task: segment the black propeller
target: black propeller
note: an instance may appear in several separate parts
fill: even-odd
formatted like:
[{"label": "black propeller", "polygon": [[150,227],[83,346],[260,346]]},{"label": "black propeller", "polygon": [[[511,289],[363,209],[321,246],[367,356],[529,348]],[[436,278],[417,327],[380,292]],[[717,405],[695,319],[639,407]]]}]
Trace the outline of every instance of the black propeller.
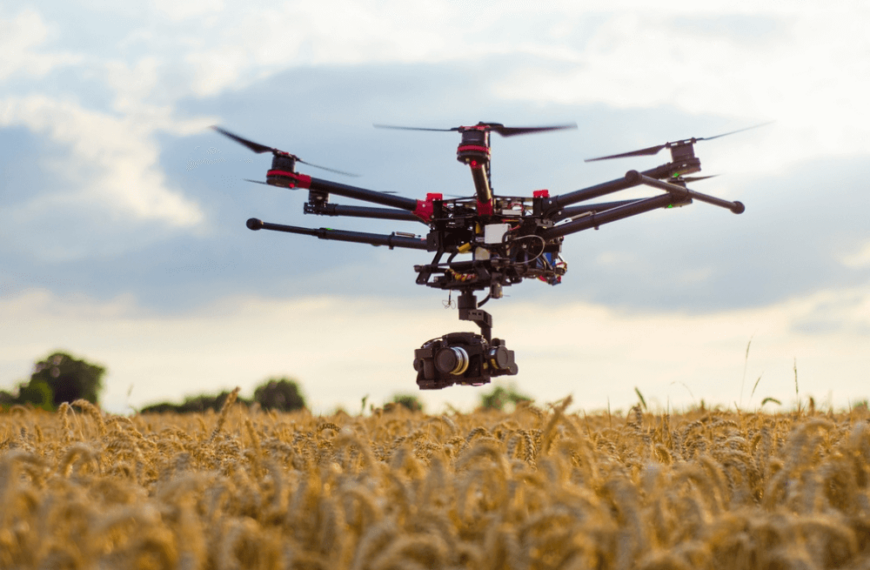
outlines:
[{"label": "black propeller", "polygon": [[490,123],[480,122],[476,125],[472,126],[463,126],[445,129],[399,126],[378,124],[373,125],[377,128],[381,128],[405,130],[445,132],[460,132],[468,130],[473,130],[479,127],[484,127],[489,131],[494,132],[506,137],[510,136],[565,129],[577,128],[576,123],[549,126],[533,127],[506,127],[500,123]]},{"label": "black propeller", "polygon": [[690,176],[680,177],[680,180],[687,182],[693,182],[713,178],[720,175],[708,175],[706,176]]},{"label": "black propeller", "polygon": [[692,144],[696,142],[711,140],[718,138],[761,127],[772,123],[772,121],[741,129],[709,137],[692,138],[667,143],[629,152],[593,158],[584,160],[588,162],[627,157],[651,155],[655,155],[665,148],[671,148],[675,146],[682,146]]},{"label": "black propeller", "polygon": [[261,153],[270,152],[274,155],[279,155],[291,157],[300,163],[320,169],[343,175],[354,177],[359,175],[314,164],[303,160],[297,156],[280,150],[276,148],[270,147],[248,140],[215,125],[211,128],[233,140],[243,145],[256,153]]}]

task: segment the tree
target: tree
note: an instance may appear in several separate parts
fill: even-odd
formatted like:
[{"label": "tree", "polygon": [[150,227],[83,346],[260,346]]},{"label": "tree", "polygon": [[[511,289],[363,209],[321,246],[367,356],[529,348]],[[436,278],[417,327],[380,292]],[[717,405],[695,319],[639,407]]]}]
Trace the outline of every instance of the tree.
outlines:
[{"label": "tree", "polygon": [[99,394],[103,386],[102,378],[106,371],[103,367],[88,362],[84,360],[79,360],[66,353],[56,352],[36,363],[29,384],[22,386],[19,397],[23,399],[25,393],[34,396],[43,392],[38,383],[43,383],[50,389],[52,397],[51,402],[55,408],[64,402],[70,402],[80,399],[84,399],[94,404],[98,404]]},{"label": "tree", "polygon": [[297,382],[285,377],[283,378],[271,378],[265,383],[256,388],[254,394],[254,400],[265,410],[292,411],[302,409],[306,407],[305,401]]},{"label": "tree", "polygon": [[503,410],[505,405],[509,403],[515,405],[522,401],[531,401],[531,398],[517,392],[514,386],[510,385],[506,388],[499,385],[495,387],[492,391],[481,395],[481,407],[485,409]]},{"label": "tree", "polygon": [[[291,411],[306,408],[305,401],[297,382],[288,378],[272,378],[256,388],[253,399],[236,398],[236,402],[249,407],[256,401],[263,410]],[[201,413],[209,410],[220,411],[230,394],[227,390],[215,395],[203,394],[186,397],[183,403],[177,404],[166,402],[153,404],[142,408],[139,413]]]},{"label": "tree", "polygon": [[405,394],[394,395],[392,402],[396,404],[400,405],[413,412],[419,411],[423,412],[423,404],[416,395]]},{"label": "tree", "polygon": [[[216,395],[204,394],[186,397],[183,403],[179,404],[175,404],[168,402],[163,402],[146,406],[141,409],[139,413],[202,413],[208,410],[220,411],[230,394],[230,392],[225,390]],[[246,400],[242,398],[237,398],[235,402],[248,406],[253,402]]]}]

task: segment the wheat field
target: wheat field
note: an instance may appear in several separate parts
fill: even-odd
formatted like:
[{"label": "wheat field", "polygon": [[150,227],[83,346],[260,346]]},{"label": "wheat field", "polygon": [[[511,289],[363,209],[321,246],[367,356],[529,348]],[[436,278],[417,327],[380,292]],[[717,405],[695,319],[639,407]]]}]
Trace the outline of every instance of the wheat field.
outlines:
[{"label": "wheat field", "polygon": [[870,568],[870,433],[866,408],[839,413],[806,410],[777,415],[698,409],[680,414],[649,414],[636,407],[627,415],[566,413],[568,400],[550,406],[521,405],[512,413],[484,412],[426,415],[389,407],[364,416],[315,417],[307,413],[281,414],[233,405],[233,396],[219,414],[111,416],[82,400],[53,413],[15,408],[0,415],[0,568],[92,569],[115,568],[194,569],[277,568],[374,570],[435,568],[514,569],[786,569]]}]

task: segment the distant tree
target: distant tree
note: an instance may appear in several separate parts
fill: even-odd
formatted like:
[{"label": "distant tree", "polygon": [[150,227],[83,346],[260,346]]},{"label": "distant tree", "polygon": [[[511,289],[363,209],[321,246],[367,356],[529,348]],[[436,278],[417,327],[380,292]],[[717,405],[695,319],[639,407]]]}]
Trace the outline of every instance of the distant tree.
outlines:
[{"label": "distant tree", "polygon": [[191,397],[187,397],[183,403],[177,407],[177,411],[182,413],[193,412],[204,412],[208,410],[219,411],[223,406],[230,393],[229,391],[223,391],[216,395],[200,395]]},{"label": "distant tree", "polygon": [[[230,393],[229,391],[223,391],[216,395],[202,394],[185,398],[184,402],[180,404],[175,404],[167,402],[163,402],[146,406],[140,409],[140,413],[201,413],[209,410],[218,411],[222,408]],[[253,401],[237,398],[236,402],[246,405],[250,405]]]},{"label": "distant tree", "polygon": [[81,398],[95,404],[98,403],[99,393],[103,387],[102,378],[106,371],[103,367],[88,362],[84,360],[79,360],[64,352],[56,352],[36,363],[29,384],[21,387],[21,393],[34,394],[43,390],[38,384],[42,382],[51,390],[53,406],[57,406],[64,402],[71,402]]},{"label": "distant tree", "polygon": [[292,411],[302,409],[306,407],[305,401],[297,382],[286,377],[284,378],[271,378],[255,389],[253,400],[258,403],[265,410]]},{"label": "distant tree", "polygon": [[394,396],[392,402],[404,407],[410,411],[414,412],[419,411],[423,411],[424,406],[417,396],[406,394],[399,394]]},{"label": "distant tree", "polygon": [[[291,411],[306,408],[305,401],[297,382],[288,378],[272,378],[256,388],[252,399],[237,398],[237,402],[250,407],[255,402],[264,410]],[[167,402],[158,403],[143,407],[139,413],[201,413],[209,410],[220,411],[230,394],[230,391],[223,391],[217,395],[203,394],[187,397],[182,404],[175,404]]]},{"label": "distant tree", "polygon": [[162,402],[160,403],[154,404],[142,407],[138,412],[142,414],[153,413],[167,413],[178,412],[178,405],[167,402]]},{"label": "distant tree", "polygon": [[520,402],[525,401],[532,401],[528,396],[518,393],[513,385],[510,385],[506,388],[500,385],[495,387],[492,391],[481,395],[481,407],[485,409],[503,410],[507,404],[511,404],[515,405]]}]

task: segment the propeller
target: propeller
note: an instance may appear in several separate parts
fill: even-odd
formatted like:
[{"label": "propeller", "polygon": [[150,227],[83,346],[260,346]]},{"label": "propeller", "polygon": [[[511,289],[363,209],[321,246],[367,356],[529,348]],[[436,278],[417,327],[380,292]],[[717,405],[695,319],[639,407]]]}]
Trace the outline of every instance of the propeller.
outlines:
[{"label": "propeller", "polygon": [[687,182],[693,182],[713,178],[720,175],[708,175],[706,176],[689,176],[681,177],[680,180]]},{"label": "propeller", "polygon": [[642,149],[623,153],[587,159],[584,162],[589,162],[603,160],[627,157],[652,155],[656,154],[665,148],[690,144],[701,141],[706,141],[715,139],[764,126],[772,123],[773,121],[767,122],[729,132],[709,137],[691,138],[678,141],[670,142]]},{"label": "propeller", "polygon": [[533,127],[506,127],[500,123],[490,123],[480,122],[476,125],[472,126],[463,126],[446,129],[415,127],[400,126],[379,124],[373,125],[377,128],[423,131],[446,132],[460,132],[470,130],[475,130],[482,126],[489,131],[497,133],[504,137],[573,128],[577,128],[576,123],[560,125]]},{"label": "propeller", "polygon": [[313,167],[338,174],[354,177],[358,177],[359,175],[335,169],[314,164],[303,160],[297,156],[280,150],[276,148],[266,146],[246,139],[215,125],[211,127],[213,129],[227,137],[241,144],[256,153],[261,153],[270,152],[274,155],[288,156],[293,158],[298,162]]}]

